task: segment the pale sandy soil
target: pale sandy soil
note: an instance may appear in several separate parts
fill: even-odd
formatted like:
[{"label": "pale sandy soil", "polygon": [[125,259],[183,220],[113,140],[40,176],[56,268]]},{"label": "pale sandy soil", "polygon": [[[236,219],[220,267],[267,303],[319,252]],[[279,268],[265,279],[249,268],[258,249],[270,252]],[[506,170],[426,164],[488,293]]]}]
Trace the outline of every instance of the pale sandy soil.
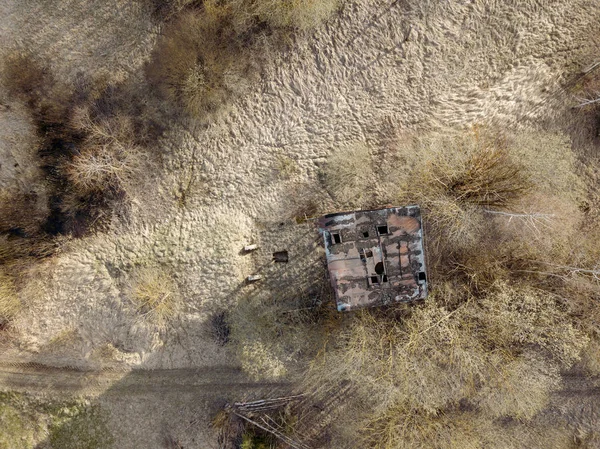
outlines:
[{"label": "pale sandy soil", "polygon": [[[184,368],[237,364],[228,348],[217,345],[210,336],[207,320],[213,310],[230,307],[248,291],[242,280],[270,261],[270,249],[289,249],[292,260],[306,257],[308,266],[319,267],[320,253],[314,249],[314,233],[302,231],[299,238],[286,224],[281,232],[273,231],[281,223],[292,223],[293,210],[316,180],[321,166],[331,151],[366,143],[375,160],[404,133],[450,126],[459,127],[492,122],[512,126],[535,127],[570,104],[559,94],[561,83],[585,64],[595,45],[592,36],[600,36],[600,3],[595,0],[544,1],[492,0],[468,1],[371,1],[346,1],[340,14],[317,32],[299,36],[284,53],[273,48],[260,80],[245,97],[237,98],[226,113],[205,129],[173,125],[159,144],[166,154],[163,166],[135,199],[130,223],[117,225],[109,232],[67,243],[61,255],[32,274],[33,284],[25,313],[16,321],[21,343],[5,351],[4,357],[18,357],[43,363],[96,367],[106,363],[93,356],[96,348],[111,342],[119,351],[112,363],[142,368]],[[159,30],[141,3],[116,0],[94,1],[4,0],[0,6],[0,48],[21,45],[34,49],[50,61],[57,75],[72,81],[80,69],[88,73],[111,72],[118,80],[138,71],[149,55]],[[153,263],[166,267],[176,279],[186,304],[174,326],[164,333],[138,321],[122,289],[133,266]],[[4,161],[26,157],[31,127],[17,104],[0,112],[1,184],[10,183],[17,172],[4,170]],[[291,263],[288,273],[270,267],[266,272],[272,281],[280,276],[288,286],[301,279],[302,265]],[[74,334],[71,348],[49,353],[44,346],[65,330]],[[246,243],[259,242],[266,250],[248,257],[239,252]],[[139,440],[121,432],[118,447],[139,447]],[[289,158],[294,168],[288,177],[277,172],[282,158]],[[177,202],[182,189],[188,190],[187,203],[183,207]]]}]

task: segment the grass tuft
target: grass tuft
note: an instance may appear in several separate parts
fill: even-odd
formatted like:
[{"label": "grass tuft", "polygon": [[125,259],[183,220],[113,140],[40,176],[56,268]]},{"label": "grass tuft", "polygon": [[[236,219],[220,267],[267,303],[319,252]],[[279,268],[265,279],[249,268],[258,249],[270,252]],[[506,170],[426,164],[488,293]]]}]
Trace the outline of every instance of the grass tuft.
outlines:
[{"label": "grass tuft", "polygon": [[17,315],[21,308],[21,303],[19,298],[12,278],[0,272],[0,330],[8,325]]},{"label": "grass tuft", "polygon": [[130,297],[138,313],[141,317],[149,322],[162,327],[166,325],[170,320],[174,318],[179,310],[180,300],[176,284],[168,274],[157,268],[142,268],[133,275],[130,287]]}]

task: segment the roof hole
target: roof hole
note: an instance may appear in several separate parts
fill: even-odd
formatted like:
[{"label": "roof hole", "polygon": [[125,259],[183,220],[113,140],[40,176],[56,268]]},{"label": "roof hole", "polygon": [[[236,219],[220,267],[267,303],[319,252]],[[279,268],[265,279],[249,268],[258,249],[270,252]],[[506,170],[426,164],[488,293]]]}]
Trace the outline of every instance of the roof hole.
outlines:
[{"label": "roof hole", "polygon": [[380,225],[382,226],[377,226],[377,231],[379,235],[386,235],[389,233],[388,226],[386,225]]},{"label": "roof hole", "polygon": [[426,273],[424,272],[419,272],[418,275],[418,280],[421,281],[426,281]]},{"label": "roof hole", "polygon": [[289,257],[287,249],[282,251],[274,252],[273,255],[273,261],[277,262],[286,263],[289,261]]},{"label": "roof hole", "polygon": [[386,283],[388,282],[388,278],[387,275],[384,274],[382,278],[382,282]]},{"label": "roof hole", "polygon": [[371,283],[375,285],[375,284],[379,284],[379,280],[378,276],[371,276],[370,279],[371,279]]},{"label": "roof hole", "polygon": [[364,231],[363,233],[363,237],[366,238],[370,237],[369,236],[369,232],[368,231]]},{"label": "roof hole", "polygon": [[332,239],[334,244],[338,244],[341,243],[341,235],[338,233],[331,233]]},{"label": "roof hole", "polygon": [[378,262],[375,266],[375,272],[380,275],[384,273],[384,266],[383,262]]},{"label": "roof hole", "polygon": [[373,257],[373,254],[372,250],[365,250],[365,255],[368,259],[369,258]]}]

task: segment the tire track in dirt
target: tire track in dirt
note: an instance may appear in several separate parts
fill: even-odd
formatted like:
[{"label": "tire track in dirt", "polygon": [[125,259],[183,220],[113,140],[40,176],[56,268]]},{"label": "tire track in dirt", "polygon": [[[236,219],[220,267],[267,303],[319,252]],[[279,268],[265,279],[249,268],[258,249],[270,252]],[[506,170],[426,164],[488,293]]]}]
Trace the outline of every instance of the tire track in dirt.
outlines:
[{"label": "tire track in dirt", "polygon": [[84,370],[72,367],[54,367],[34,363],[0,362],[0,389],[28,392],[47,393],[61,393],[96,396],[96,395],[111,396],[135,395],[153,393],[192,393],[196,392],[204,397],[214,397],[264,391],[285,391],[291,385],[284,382],[253,382],[239,367],[223,366],[214,366],[190,369],[124,370],[115,369],[95,370]]}]

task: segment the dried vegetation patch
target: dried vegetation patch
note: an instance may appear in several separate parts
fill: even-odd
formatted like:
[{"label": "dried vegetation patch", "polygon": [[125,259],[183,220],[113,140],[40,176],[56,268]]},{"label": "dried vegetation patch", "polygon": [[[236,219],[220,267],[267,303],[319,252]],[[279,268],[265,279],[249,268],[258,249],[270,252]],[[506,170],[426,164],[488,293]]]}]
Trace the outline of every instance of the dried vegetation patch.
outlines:
[{"label": "dried vegetation patch", "polygon": [[7,326],[10,321],[14,318],[21,308],[21,303],[18,297],[16,289],[12,278],[0,272],[0,331]]},{"label": "dried vegetation patch", "polygon": [[193,1],[173,2],[163,9],[164,17],[168,19],[164,32],[155,49],[146,71],[149,81],[173,107],[173,113],[183,112],[184,117],[205,122],[226,109],[233,99],[246,93],[259,74],[259,62],[268,56],[262,49],[267,42],[274,49],[284,30],[305,30],[320,25],[334,13],[338,6],[338,0],[326,0],[322,1],[304,0],[285,1],[279,0],[255,0],[249,1],[227,0],[208,0],[199,5]]},{"label": "dried vegetation patch", "polygon": [[[498,420],[518,420],[523,423],[532,422],[548,404],[552,393],[561,387],[561,372],[571,367],[596,345],[597,325],[589,310],[599,290],[590,242],[579,233],[585,223],[586,186],[568,140],[559,135],[544,133],[497,133],[483,127],[464,132],[450,131],[402,139],[390,156],[394,162],[383,168],[383,186],[374,185],[372,198],[361,198],[348,190],[331,188],[336,185],[352,186],[352,171],[362,186],[374,171],[369,151],[333,154],[327,163],[323,180],[338,205],[361,206],[375,199],[394,204],[420,204],[424,213],[432,291],[427,302],[410,307],[363,311],[350,316],[329,337],[304,378],[302,391],[313,394],[307,404],[322,404],[348,387],[344,408],[336,410],[335,425],[325,424],[341,448],[360,440],[360,447],[386,448],[407,447],[486,447],[491,443],[490,434],[499,431]],[[524,429],[516,425],[502,444],[515,444]],[[308,417],[306,429],[314,428],[316,421]],[[596,363],[586,355],[586,362],[592,370]],[[300,413],[314,414],[300,406]]]},{"label": "dried vegetation patch", "polygon": [[232,16],[238,28],[248,28],[252,22],[263,22],[274,28],[290,28],[306,30],[319,26],[331,17],[340,5],[340,0],[293,0],[289,1],[283,0],[210,0],[205,3],[205,8],[210,11],[225,11]]},{"label": "dried vegetation patch", "polygon": [[85,449],[104,449],[112,447],[113,438],[107,426],[107,417],[105,411],[96,405],[81,401],[56,401],[31,397],[23,394],[7,392],[1,392],[0,397],[0,420],[2,427],[0,434],[0,449],[24,449],[34,447]]},{"label": "dried vegetation patch", "polygon": [[170,276],[165,272],[157,268],[142,268],[133,274],[129,289],[130,297],[139,316],[145,320],[160,327],[165,327],[176,315],[179,311],[180,307],[180,299],[176,284]]}]

